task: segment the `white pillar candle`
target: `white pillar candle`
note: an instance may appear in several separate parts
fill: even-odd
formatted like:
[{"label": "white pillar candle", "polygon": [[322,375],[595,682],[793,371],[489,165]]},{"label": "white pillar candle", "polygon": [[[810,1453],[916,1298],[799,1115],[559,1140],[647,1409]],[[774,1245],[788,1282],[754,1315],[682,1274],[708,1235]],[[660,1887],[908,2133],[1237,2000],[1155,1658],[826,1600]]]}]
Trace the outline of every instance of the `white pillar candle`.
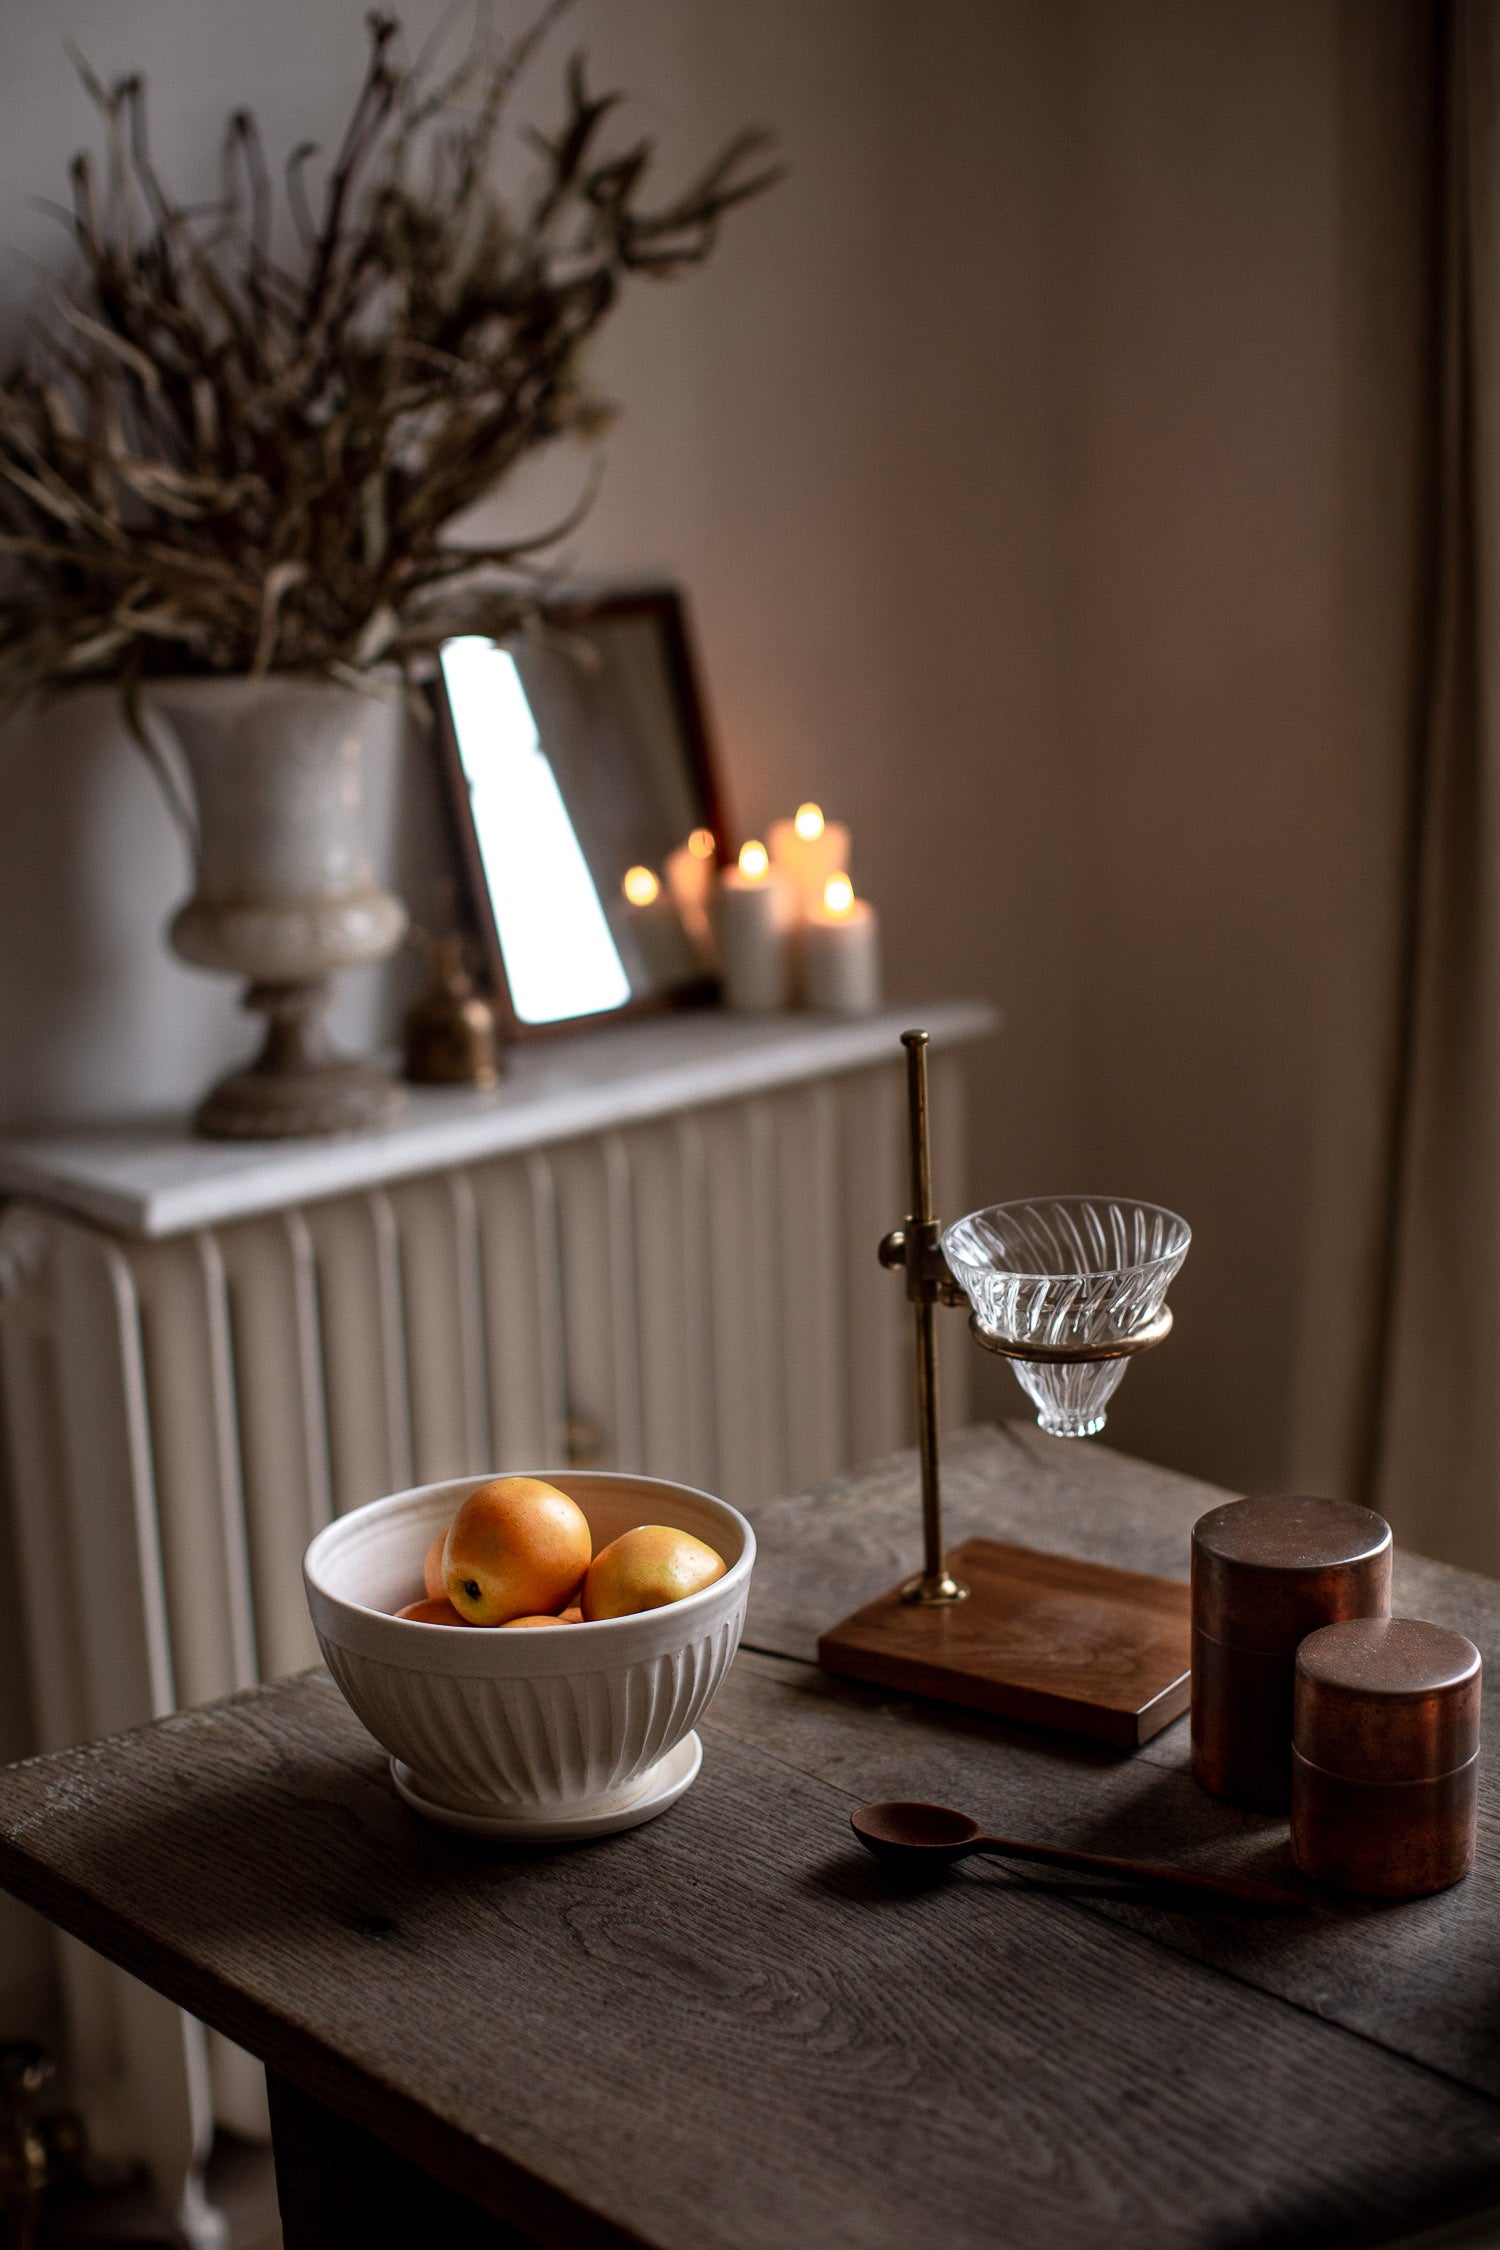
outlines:
[{"label": "white pillar candle", "polygon": [[665,868],[666,881],[685,928],[703,967],[710,972],[718,968],[718,954],[710,917],[710,903],[714,882],[717,845],[713,830],[702,828],[694,830],[686,842],[669,855]]},{"label": "white pillar candle", "polygon": [[876,1011],[881,1005],[881,970],[878,917],[870,903],[856,899],[847,876],[840,874],[828,880],[821,905],[802,924],[800,939],[803,1000],[810,1010],[858,1016]]},{"label": "white pillar candle", "polygon": [[827,821],[816,804],[807,803],[800,806],[794,818],[774,821],[769,833],[770,855],[776,871],[795,889],[803,914],[819,912],[828,880],[848,871],[850,840],[847,824]]},{"label": "white pillar candle", "polygon": [[626,967],[634,993],[662,993],[692,982],[699,972],[699,964],[675,902],[651,869],[638,865],[628,870],[622,886],[626,903],[622,936],[636,957],[634,963],[627,957]]},{"label": "white pillar candle", "polygon": [[753,841],[742,848],[738,868],[722,871],[714,896],[714,923],[721,958],[724,1006],[741,1012],[764,1012],[786,1008],[790,997],[790,934],[796,906],[786,883],[771,870],[764,845]]}]

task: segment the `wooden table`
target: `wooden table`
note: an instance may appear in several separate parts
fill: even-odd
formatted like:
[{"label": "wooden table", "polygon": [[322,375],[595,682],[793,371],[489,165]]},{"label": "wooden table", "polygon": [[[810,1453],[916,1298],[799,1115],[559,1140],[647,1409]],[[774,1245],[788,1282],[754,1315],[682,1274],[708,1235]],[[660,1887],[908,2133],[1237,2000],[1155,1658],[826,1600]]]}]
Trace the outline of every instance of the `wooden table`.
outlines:
[{"label": "wooden table", "polygon": [[[1012,1832],[1284,1873],[1285,1826],[1213,1803],[1188,1778],[1185,1719],[1129,1757],[831,1682],[809,1660],[817,1630],[896,1577],[916,1545],[915,1469],[907,1457],[766,1511],[746,1646],[707,1724],[700,1782],[657,1823],[583,1849],[507,1853],[426,1828],[399,1805],[379,1753],[320,1672],[0,1775],[0,1882],[266,2060],[289,2250],[380,2244],[652,2245],[654,2250],[1148,2250],[1386,2240],[1445,2211],[1500,2201],[1500,1875],[1494,1772],[1484,1781],[1478,1868],[1455,1892],[1402,1906],[1326,1902],[1303,1920],[1175,1911],[977,1861],[922,1889],[902,1889],[852,1845],[846,1816],[859,1801],[912,1794],[955,1803]],[[1171,1574],[1186,1574],[1188,1526],[1220,1493],[1017,1425],[968,1433],[949,1449],[951,1537],[985,1531]],[[1397,1559],[1397,1608],[1457,1625],[1500,1658],[1500,1586],[1426,1562]]]}]

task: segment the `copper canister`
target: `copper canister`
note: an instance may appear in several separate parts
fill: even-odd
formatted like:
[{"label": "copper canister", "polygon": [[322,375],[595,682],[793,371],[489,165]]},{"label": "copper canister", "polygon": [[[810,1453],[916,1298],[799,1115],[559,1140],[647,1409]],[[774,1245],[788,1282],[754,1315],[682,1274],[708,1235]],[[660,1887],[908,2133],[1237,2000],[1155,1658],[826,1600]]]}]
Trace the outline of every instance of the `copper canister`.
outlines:
[{"label": "copper canister", "polygon": [[1411,1898],[1446,1888],[1467,1874],[1474,1857],[1482,1666],[1478,1648],[1458,1632],[1425,1621],[1385,1617],[1349,1621],[1320,1629],[1303,1641],[1296,1657],[1290,1840],[1298,1869],[1321,1883],[1364,1895]]},{"label": "copper canister", "polygon": [[1289,1805],[1295,1656],[1299,1643],[1312,1631],[1343,1619],[1386,1616],[1390,1610],[1391,1528],[1379,1515],[1354,1503],[1318,1497],[1267,1496],[1226,1503],[1199,1519],[1192,1536],[1192,1755],[1194,1776],[1212,1792],[1245,1807],[1278,1812]]}]

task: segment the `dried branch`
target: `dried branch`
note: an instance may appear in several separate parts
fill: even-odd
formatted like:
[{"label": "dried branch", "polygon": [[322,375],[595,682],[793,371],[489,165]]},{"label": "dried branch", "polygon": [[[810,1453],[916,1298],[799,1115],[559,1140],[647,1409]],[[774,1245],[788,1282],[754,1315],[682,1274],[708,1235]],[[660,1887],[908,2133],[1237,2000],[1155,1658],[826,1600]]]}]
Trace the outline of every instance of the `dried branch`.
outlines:
[{"label": "dried branch", "polygon": [[226,132],[223,197],[206,212],[178,204],[151,162],[143,82],[126,77],[107,89],[74,57],[103,121],[109,154],[102,191],[88,155],[73,160],[68,223],[82,269],[25,360],[0,381],[0,702],[92,677],[118,680],[137,714],[140,683],[154,673],[314,670],[345,679],[377,664],[415,665],[454,632],[506,632],[527,614],[539,558],[578,519],[509,541],[465,548],[448,537],[453,521],[494,492],[528,452],[565,436],[592,437],[608,416],[583,374],[583,353],[630,277],[672,275],[708,256],[724,214],[777,179],[765,133],[742,133],[676,197],[646,202],[652,143],[603,148],[619,97],[589,95],[581,60],[569,64],[564,119],[551,136],[531,135],[541,177],[515,205],[501,200],[489,177],[516,75],[567,0],[550,0],[530,30],[496,57],[478,36],[459,67],[439,78],[430,52],[404,66],[395,19],[372,15],[367,70],[320,192],[310,185],[317,151],[295,148],[282,173],[296,266],[276,262],[273,177],[254,118],[236,111]]}]

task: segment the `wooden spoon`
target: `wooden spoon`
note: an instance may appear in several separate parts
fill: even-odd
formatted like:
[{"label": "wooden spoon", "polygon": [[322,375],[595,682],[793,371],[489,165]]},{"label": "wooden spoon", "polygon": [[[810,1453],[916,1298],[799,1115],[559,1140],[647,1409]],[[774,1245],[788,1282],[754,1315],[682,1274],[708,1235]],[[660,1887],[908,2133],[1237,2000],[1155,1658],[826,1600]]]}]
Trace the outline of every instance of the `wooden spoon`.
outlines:
[{"label": "wooden spoon", "polygon": [[935,1867],[978,1853],[1038,1862],[1119,1878],[1194,1895],[1267,1908],[1305,1910],[1308,1901],[1286,1889],[1254,1879],[1200,1872],[1179,1866],[1006,1838],[983,1832],[975,1820],[951,1808],[915,1801],[890,1801],[864,1806],[850,1816],[857,1840],[883,1861],[902,1868]]}]

